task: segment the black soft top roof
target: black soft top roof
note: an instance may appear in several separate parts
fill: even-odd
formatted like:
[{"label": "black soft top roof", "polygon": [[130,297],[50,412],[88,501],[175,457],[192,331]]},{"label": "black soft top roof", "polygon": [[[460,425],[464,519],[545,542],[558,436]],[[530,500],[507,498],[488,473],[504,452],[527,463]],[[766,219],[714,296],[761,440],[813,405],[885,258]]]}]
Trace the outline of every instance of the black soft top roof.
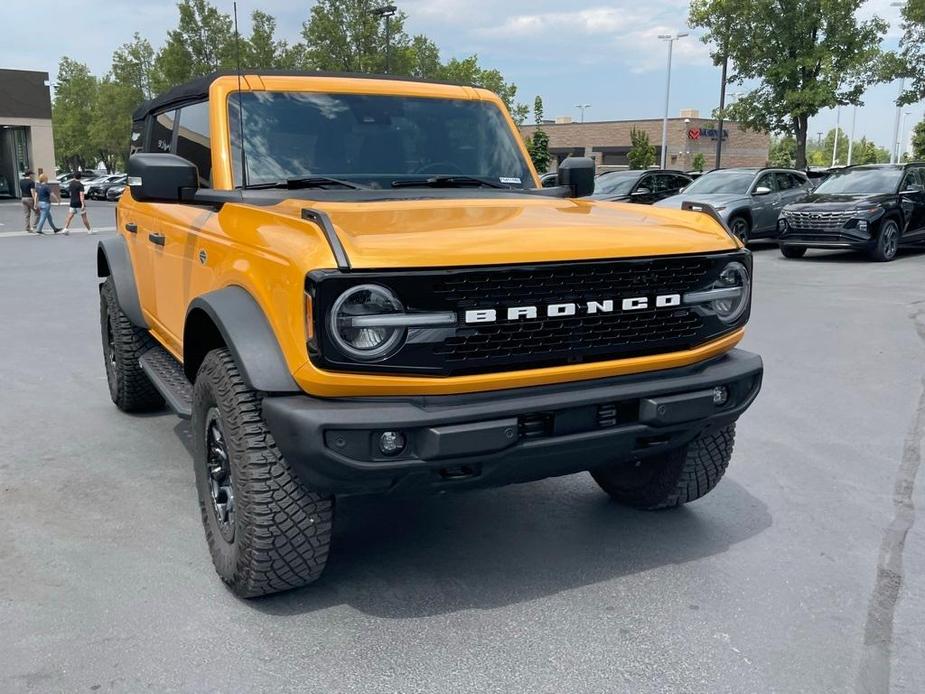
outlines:
[{"label": "black soft top roof", "polygon": [[[225,69],[216,71],[177,86],[141,104],[133,113],[133,120],[138,121],[143,120],[150,114],[155,114],[184,104],[208,99],[210,85],[219,77],[236,75],[238,71]],[[241,76],[252,75],[307,77],[335,77],[402,81],[461,86],[451,82],[417,78],[406,76],[336,72],[242,69]]]}]

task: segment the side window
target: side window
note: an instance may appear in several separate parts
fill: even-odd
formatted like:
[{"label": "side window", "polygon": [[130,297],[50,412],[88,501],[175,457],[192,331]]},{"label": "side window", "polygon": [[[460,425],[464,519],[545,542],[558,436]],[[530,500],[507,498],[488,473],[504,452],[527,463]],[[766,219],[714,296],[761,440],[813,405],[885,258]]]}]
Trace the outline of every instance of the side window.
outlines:
[{"label": "side window", "polygon": [[130,137],[129,150],[129,156],[138,152],[143,151],[144,145],[145,120],[141,120],[137,121],[133,121]]},{"label": "side window", "polygon": [[777,191],[777,187],[775,179],[776,175],[773,173],[768,173],[761,176],[756,183],[753,190],[762,187],[768,187],[772,192]]},{"label": "side window", "polygon": [[778,190],[785,191],[795,187],[795,183],[792,177],[788,173],[780,172],[775,174],[775,181],[776,181]]},{"label": "side window", "polygon": [[804,188],[808,186],[808,180],[797,174],[788,174],[792,180],[794,188]]},{"label": "side window", "polygon": [[204,187],[211,187],[211,156],[209,110],[208,102],[203,102],[180,108],[177,113],[178,121],[176,144],[176,154],[188,160],[197,166],[199,174],[200,185]]},{"label": "side window", "polygon": [[170,111],[156,115],[152,124],[147,152],[157,152],[168,153],[172,152],[173,132],[175,117],[175,111]]},{"label": "side window", "polygon": [[690,184],[690,180],[684,177],[675,175],[672,185],[672,189],[678,189],[686,187]]},{"label": "side window", "polygon": [[655,176],[650,174],[642,177],[637,184],[635,188],[636,192],[637,191],[644,188],[651,192],[655,192],[655,184],[656,186]]}]

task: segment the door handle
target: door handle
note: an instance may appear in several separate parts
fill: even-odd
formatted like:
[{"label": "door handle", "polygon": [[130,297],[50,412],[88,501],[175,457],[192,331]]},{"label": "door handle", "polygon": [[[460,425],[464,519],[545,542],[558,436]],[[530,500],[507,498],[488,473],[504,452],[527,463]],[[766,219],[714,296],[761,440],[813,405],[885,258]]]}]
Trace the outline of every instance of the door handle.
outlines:
[{"label": "door handle", "polygon": [[164,246],[166,239],[164,235],[159,233],[150,233],[148,237],[150,242],[160,246]]},{"label": "door handle", "polygon": [[127,232],[135,234],[138,230],[137,224],[133,223],[129,223],[125,224],[125,229]]}]

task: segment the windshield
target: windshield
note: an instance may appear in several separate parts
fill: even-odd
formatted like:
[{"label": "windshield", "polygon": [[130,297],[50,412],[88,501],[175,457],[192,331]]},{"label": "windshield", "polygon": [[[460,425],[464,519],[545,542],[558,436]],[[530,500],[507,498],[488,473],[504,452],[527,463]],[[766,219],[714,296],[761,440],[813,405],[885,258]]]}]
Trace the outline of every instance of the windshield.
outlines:
[{"label": "windshield", "polygon": [[594,194],[599,195],[603,194],[610,195],[624,195],[629,194],[640,175],[638,172],[623,172],[619,173],[611,173],[602,175],[595,180]]},{"label": "windshield", "polygon": [[[394,96],[300,92],[245,92],[240,95],[243,103],[246,185],[257,185],[313,176],[336,178],[375,188],[390,188],[395,181],[409,181],[437,176],[470,176],[517,188],[534,187],[533,177],[503,114],[494,104],[478,101]],[[229,112],[235,186],[242,186],[238,95],[229,96]]]},{"label": "windshield", "polygon": [[695,180],[685,189],[684,194],[694,193],[703,194],[736,194],[743,195],[747,193],[755,175],[754,172],[732,171],[715,171],[706,174]]},{"label": "windshield", "polygon": [[870,194],[895,192],[902,176],[902,170],[894,168],[886,169],[855,169],[832,174],[816,188],[815,193],[836,194]]}]

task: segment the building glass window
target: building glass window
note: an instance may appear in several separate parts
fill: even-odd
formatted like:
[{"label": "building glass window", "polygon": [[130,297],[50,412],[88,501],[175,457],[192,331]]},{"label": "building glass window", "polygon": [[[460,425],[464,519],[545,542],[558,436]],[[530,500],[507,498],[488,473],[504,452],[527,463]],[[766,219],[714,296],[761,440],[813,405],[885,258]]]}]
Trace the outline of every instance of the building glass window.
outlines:
[{"label": "building glass window", "polygon": [[209,110],[207,101],[179,108],[176,147],[176,154],[195,164],[199,172],[200,186],[211,187],[211,156]]}]

